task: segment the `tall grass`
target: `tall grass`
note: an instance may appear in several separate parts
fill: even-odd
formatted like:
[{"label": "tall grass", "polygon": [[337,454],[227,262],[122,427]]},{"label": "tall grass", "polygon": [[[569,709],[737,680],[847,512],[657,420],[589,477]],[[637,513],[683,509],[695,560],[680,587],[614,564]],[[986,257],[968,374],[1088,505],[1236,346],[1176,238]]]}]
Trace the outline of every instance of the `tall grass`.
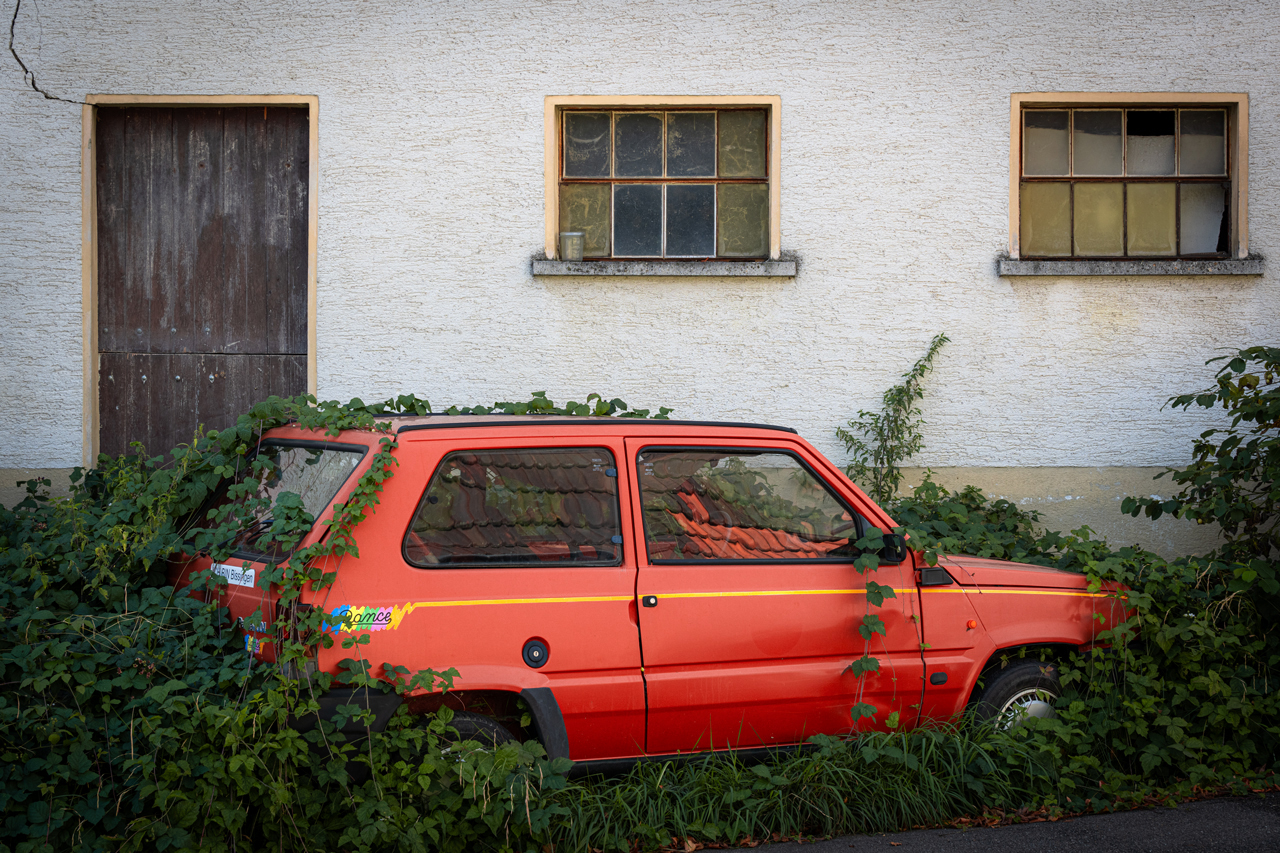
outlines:
[{"label": "tall grass", "polygon": [[647,851],[671,844],[673,837],[732,844],[775,837],[894,831],[914,826],[938,824],[988,808],[1017,808],[1041,798],[1053,786],[1053,766],[1020,734],[997,731],[990,726],[966,720],[954,725],[941,725],[903,733],[870,732],[844,739],[818,735],[801,752],[778,754],[764,763],[750,763],[731,753],[636,765],[624,778],[591,778],[569,785],[554,798],[567,813],[552,826],[555,850]]}]

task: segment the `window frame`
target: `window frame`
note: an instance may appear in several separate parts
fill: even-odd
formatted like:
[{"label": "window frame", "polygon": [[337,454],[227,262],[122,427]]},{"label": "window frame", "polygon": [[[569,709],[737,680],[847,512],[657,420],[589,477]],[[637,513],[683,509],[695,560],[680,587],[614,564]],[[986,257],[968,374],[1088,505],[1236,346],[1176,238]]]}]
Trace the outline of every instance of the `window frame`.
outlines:
[{"label": "window frame", "polygon": [[[769,193],[769,244],[767,260],[780,260],[780,96],[546,96],[544,105],[545,258],[559,261],[559,202],[563,113],[567,111],[688,111],[726,109],[764,109],[767,114],[767,177],[765,183]],[[689,257],[647,257],[642,259],[645,264],[676,264],[690,262]],[[715,182],[719,179],[681,180],[662,179],[643,179],[639,183]],[[715,262],[744,263],[759,262],[760,258],[715,257]],[[606,257],[584,259],[584,263],[629,261],[623,258]]]},{"label": "window frame", "polygon": [[[1248,181],[1248,95],[1243,93],[1203,93],[1062,92],[1058,93],[1013,93],[1010,102],[1009,260],[1022,259],[1020,227],[1020,190],[1022,181],[1023,129],[1023,112],[1032,109],[1130,109],[1221,108],[1226,110],[1227,131],[1227,175],[1221,180],[1230,184],[1230,230],[1226,259],[1248,259],[1247,185]],[[1207,257],[1190,255],[1109,257],[1104,259],[1072,255],[1045,259],[1058,264],[1096,264],[1099,260],[1120,265],[1156,262],[1182,262]],[[1175,175],[1160,179],[1181,182],[1183,177]],[[1122,183],[1131,179],[1120,176],[1114,181]],[[1075,178],[1063,178],[1068,183]]]},{"label": "window frame", "polygon": [[793,449],[765,446],[736,446],[696,444],[653,444],[637,448],[630,460],[642,540],[637,543],[637,552],[643,555],[645,564],[652,566],[774,565],[852,564],[857,557],[829,557],[805,559],[729,559],[723,558],[692,560],[653,559],[649,552],[650,535],[644,508],[644,494],[639,467],[643,454],[653,452],[688,452],[744,454],[773,454],[791,457],[821,486],[826,493],[853,515],[853,528],[857,535],[849,539],[852,544],[865,536],[868,525],[875,526],[857,509],[801,455]]}]

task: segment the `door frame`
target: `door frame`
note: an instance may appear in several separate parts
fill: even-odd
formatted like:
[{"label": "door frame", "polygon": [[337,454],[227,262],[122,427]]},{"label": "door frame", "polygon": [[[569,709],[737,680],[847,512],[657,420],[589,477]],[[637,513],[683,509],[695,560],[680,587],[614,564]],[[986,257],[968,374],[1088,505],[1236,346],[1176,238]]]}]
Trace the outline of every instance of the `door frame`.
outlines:
[{"label": "door frame", "polygon": [[317,327],[316,305],[319,165],[318,160],[318,95],[161,95],[89,94],[82,108],[82,338],[83,342],[82,457],[85,468],[93,467],[98,454],[100,438],[99,399],[98,306],[96,160],[96,106],[197,107],[227,106],[231,107],[282,106],[305,107],[308,112],[308,131],[307,298],[307,391],[314,396],[317,392],[316,339]]}]

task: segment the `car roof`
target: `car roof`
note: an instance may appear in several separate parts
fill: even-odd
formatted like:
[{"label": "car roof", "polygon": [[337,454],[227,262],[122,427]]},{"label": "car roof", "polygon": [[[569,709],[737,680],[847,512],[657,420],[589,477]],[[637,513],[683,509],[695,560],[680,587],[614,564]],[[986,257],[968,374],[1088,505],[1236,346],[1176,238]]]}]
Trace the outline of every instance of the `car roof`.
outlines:
[{"label": "car roof", "polygon": [[440,414],[421,416],[391,416],[387,418],[396,434],[420,430],[448,428],[530,426],[554,426],[558,425],[616,427],[623,421],[628,426],[689,426],[758,429],[770,430],[798,434],[795,428],[759,423],[689,420],[632,418],[600,416],[575,416],[528,414],[451,415]]}]

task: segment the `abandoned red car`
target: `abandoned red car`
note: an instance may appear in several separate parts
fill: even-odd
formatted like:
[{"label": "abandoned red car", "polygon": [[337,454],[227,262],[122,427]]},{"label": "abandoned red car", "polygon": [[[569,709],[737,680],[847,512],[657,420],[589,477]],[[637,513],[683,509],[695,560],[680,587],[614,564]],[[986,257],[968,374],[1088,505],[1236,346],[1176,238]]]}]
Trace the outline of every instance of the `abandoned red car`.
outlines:
[{"label": "abandoned red car", "polygon": [[[1087,646],[1124,614],[1114,590],[1089,591],[1084,575],[986,559],[951,557],[932,569],[898,537],[888,536],[879,569],[865,575],[854,569],[855,543],[871,524],[888,532],[895,523],[834,465],[790,429],[760,425],[545,416],[429,416],[391,418],[399,462],[375,512],[355,528],[360,557],[346,557],[332,587],[304,594],[303,601],[330,614],[329,628],[337,637],[368,633],[360,652],[370,662],[459,670],[453,692],[408,697],[410,711],[423,714],[445,701],[464,713],[458,721],[491,737],[536,736],[552,755],[597,763],[703,750],[767,748],[800,743],[812,735],[882,725],[895,712],[902,726],[953,716],[978,699],[995,712],[1043,713],[1055,679],[1040,659]],[[318,523],[327,518],[368,465],[382,435],[351,430],[334,437],[286,426],[267,432],[261,452],[274,454],[281,469],[271,490],[297,492]],[[263,657],[272,653],[252,632],[274,617],[274,592],[255,583],[266,559],[249,536],[233,560],[212,567],[228,582],[219,598],[250,631],[248,643]],[[318,670],[334,672],[353,652],[335,645],[315,652]],[[886,628],[868,644],[857,630],[867,612],[878,614]],[[895,590],[880,607],[867,607],[867,579]],[[866,652],[880,660],[879,671],[857,676],[849,666]],[[210,565],[208,558],[194,558],[174,568],[176,582]],[[858,702],[875,706],[875,717],[855,721],[849,711]],[[376,709],[382,725],[401,699],[392,697]],[[526,703],[533,724],[519,732],[519,699]],[[1035,651],[1009,666],[1010,652]]]}]

